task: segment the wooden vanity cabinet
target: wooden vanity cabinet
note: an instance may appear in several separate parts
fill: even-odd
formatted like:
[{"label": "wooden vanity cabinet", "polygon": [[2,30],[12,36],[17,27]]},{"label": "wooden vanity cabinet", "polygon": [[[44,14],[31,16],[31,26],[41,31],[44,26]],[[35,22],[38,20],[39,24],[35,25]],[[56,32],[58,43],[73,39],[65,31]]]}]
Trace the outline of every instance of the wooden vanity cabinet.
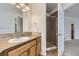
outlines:
[{"label": "wooden vanity cabinet", "polygon": [[37,56],[36,50],[37,52],[36,48],[36,44],[35,46],[33,46],[30,50],[29,56]]},{"label": "wooden vanity cabinet", "polygon": [[41,53],[41,40],[40,39],[42,38],[38,38],[37,41],[37,55],[39,56]]},{"label": "wooden vanity cabinet", "polygon": [[17,48],[13,50],[8,52],[8,56],[39,56],[41,51],[41,40],[42,39],[38,38],[34,40],[30,42],[29,42],[26,44]]}]

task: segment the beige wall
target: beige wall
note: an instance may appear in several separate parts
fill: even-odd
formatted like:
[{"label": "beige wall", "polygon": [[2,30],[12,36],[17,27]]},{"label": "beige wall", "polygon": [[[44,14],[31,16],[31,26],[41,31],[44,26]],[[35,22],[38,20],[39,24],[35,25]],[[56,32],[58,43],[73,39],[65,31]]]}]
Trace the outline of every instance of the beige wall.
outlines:
[{"label": "beige wall", "polygon": [[31,6],[31,11],[32,9],[31,14],[26,13],[28,12],[24,13],[23,14],[23,24],[24,22],[23,27],[23,31],[26,32],[32,31],[33,32],[41,32],[42,37],[41,42],[41,53],[42,55],[46,55],[46,4],[42,3],[32,3]]}]

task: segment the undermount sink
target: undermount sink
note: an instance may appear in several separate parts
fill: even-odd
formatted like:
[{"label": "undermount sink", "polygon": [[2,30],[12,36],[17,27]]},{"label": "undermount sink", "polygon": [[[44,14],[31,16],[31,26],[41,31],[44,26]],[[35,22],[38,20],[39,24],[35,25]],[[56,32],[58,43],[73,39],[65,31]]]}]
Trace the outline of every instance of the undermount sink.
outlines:
[{"label": "undermount sink", "polygon": [[17,37],[19,38],[14,38],[7,41],[10,43],[19,43],[24,42],[30,40],[30,37]]}]

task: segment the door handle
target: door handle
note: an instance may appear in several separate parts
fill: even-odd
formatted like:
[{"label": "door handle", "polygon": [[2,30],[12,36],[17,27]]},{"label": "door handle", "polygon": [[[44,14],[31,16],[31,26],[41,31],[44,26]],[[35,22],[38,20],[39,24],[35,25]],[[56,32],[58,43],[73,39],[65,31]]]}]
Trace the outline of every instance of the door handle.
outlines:
[{"label": "door handle", "polygon": [[61,34],[57,34],[55,35],[62,36],[62,34]]}]

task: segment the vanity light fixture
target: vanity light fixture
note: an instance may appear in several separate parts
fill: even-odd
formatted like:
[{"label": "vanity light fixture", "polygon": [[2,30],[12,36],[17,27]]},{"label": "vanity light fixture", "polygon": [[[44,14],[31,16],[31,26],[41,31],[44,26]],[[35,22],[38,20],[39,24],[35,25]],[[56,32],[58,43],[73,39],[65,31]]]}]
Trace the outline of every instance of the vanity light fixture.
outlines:
[{"label": "vanity light fixture", "polygon": [[28,3],[16,3],[16,6],[17,8],[22,10],[23,11],[30,11],[30,8]]}]

